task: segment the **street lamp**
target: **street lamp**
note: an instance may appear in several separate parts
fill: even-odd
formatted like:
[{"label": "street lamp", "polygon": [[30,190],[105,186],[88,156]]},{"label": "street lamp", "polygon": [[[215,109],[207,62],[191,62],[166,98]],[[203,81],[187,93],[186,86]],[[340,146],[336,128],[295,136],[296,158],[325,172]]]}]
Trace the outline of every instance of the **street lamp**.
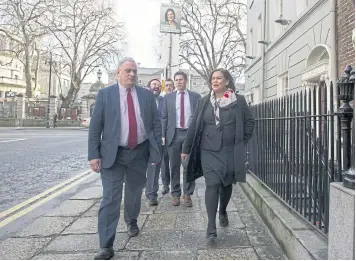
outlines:
[{"label": "street lamp", "polygon": [[337,82],[337,86],[339,90],[339,94],[338,97],[343,103],[338,109],[336,114],[340,117],[341,123],[342,134],[343,142],[343,157],[342,163],[343,173],[343,181],[344,187],[351,189],[355,189],[355,170],[351,160],[354,158],[351,142],[351,124],[353,117],[354,112],[352,108],[349,103],[350,101],[354,100],[355,76],[355,72],[349,64],[344,70],[345,74]]},{"label": "street lamp", "polygon": [[100,81],[102,74],[101,70],[99,69],[97,73],[98,80],[100,83]]},{"label": "street lamp", "polygon": [[51,90],[52,70],[52,66],[56,64],[52,59],[52,52],[50,52],[50,58],[49,62],[47,59],[45,62],[45,64],[50,66],[49,78],[48,95],[47,113],[47,115],[46,128],[50,128],[50,100]]}]

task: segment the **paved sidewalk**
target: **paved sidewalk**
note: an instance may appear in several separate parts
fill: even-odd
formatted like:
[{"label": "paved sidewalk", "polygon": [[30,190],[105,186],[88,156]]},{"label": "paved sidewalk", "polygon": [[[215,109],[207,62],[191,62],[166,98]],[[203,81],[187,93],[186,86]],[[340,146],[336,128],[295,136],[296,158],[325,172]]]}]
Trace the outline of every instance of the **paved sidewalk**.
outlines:
[{"label": "paved sidewalk", "polygon": [[[285,258],[280,248],[274,241],[257,213],[238,185],[234,187],[232,200],[228,206],[230,225],[226,228],[218,228],[218,239],[213,243],[209,243],[205,237],[207,220],[204,201],[204,179],[198,179],[196,193],[192,198],[194,206],[190,209],[183,206],[175,207],[171,205],[171,198],[169,194],[160,198],[159,205],[155,207],[147,207],[144,194],[142,203],[141,214],[138,221],[141,230],[139,236],[129,239],[126,232],[126,226],[121,217],[114,246],[115,254],[114,259],[183,259],[187,260],[196,259],[202,260],[215,259],[245,260],[250,259],[281,259]],[[97,219],[97,214],[102,194],[101,183],[99,179],[94,185],[80,192],[69,200],[65,201],[57,208],[36,220],[31,224],[4,241],[0,243],[0,259],[32,259],[41,260],[55,259],[59,260],[80,259],[92,260],[98,248]]]}]

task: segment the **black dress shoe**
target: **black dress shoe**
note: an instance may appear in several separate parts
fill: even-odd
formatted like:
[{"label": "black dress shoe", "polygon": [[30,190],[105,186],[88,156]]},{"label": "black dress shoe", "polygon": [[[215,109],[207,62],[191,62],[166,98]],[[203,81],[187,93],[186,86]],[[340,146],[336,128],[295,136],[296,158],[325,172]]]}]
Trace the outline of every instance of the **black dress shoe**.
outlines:
[{"label": "black dress shoe", "polygon": [[163,195],[168,193],[169,191],[170,190],[168,184],[166,187],[166,184],[163,188],[162,193]]},{"label": "black dress shoe", "polygon": [[134,237],[138,235],[139,233],[139,229],[137,225],[137,224],[133,225],[129,225],[127,228],[128,233],[129,237]]},{"label": "black dress shoe", "polygon": [[223,214],[220,213],[219,216],[219,223],[221,227],[227,227],[229,225],[229,221],[227,213],[226,212]]},{"label": "black dress shoe", "polygon": [[98,253],[98,254],[95,255],[94,260],[108,260],[114,256],[114,253],[113,248],[101,248]]},{"label": "black dress shoe", "polygon": [[157,199],[152,199],[154,200],[149,200],[149,204],[148,202],[149,206],[154,206],[158,205],[158,203]]},{"label": "black dress shoe", "polygon": [[217,233],[209,233],[207,236],[208,239],[216,239],[217,237]]}]

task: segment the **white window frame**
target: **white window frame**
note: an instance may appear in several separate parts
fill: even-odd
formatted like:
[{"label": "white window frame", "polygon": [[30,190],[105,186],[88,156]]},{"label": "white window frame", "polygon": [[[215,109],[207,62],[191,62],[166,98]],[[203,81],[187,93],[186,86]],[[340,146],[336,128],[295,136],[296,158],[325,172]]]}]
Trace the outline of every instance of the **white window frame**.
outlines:
[{"label": "white window frame", "polygon": [[289,91],[289,77],[288,72],[285,72],[279,75],[278,74],[277,89],[277,96],[279,97],[283,97],[287,95],[288,95]]}]

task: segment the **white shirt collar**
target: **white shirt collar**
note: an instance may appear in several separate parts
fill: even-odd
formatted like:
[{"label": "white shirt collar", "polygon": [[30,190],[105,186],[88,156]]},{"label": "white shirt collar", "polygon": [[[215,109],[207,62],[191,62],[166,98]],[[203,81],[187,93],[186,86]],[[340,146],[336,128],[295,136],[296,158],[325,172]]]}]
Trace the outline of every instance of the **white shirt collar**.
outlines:
[{"label": "white shirt collar", "polygon": [[[119,90],[120,89],[122,91],[126,92],[127,88],[124,88],[123,85],[122,87],[118,81]],[[131,86],[131,90],[134,91],[135,91],[135,84],[132,88]]]}]

